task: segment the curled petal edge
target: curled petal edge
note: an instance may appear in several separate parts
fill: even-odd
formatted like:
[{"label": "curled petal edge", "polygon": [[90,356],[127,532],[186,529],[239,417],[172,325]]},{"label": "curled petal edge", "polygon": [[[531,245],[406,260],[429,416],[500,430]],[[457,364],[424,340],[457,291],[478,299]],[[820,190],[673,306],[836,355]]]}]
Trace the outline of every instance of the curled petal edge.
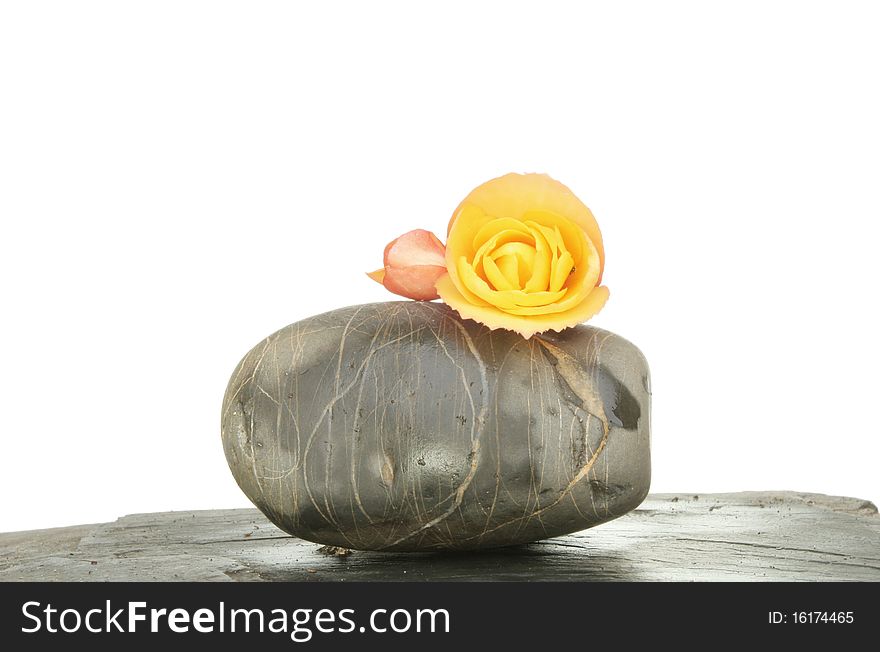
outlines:
[{"label": "curled petal edge", "polygon": [[604,286],[594,287],[579,304],[566,311],[542,315],[519,316],[510,314],[492,306],[472,304],[459,291],[448,274],[440,277],[436,283],[437,292],[440,298],[463,318],[472,319],[494,330],[500,328],[517,332],[527,340],[536,334],[550,330],[558,332],[586,321],[597,314],[604,306],[610,294],[608,288]]}]

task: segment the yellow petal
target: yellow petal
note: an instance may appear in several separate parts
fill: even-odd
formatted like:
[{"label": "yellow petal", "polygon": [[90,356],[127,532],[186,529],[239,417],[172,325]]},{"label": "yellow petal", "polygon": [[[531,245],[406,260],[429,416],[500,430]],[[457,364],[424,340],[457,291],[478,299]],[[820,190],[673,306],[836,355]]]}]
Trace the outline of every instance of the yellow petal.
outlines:
[{"label": "yellow petal", "polygon": [[527,224],[533,225],[533,228],[538,228],[543,235],[548,245],[549,250],[552,256],[557,257],[559,253],[560,249],[564,248],[564,243],[557,242],[557,237],[558,230],[530,220]]},{"label": "yellow petal", "polygon": [[473,259],[473,264],[475,268],[483,257],[490,254],[498,248],[505,245],[519,245],[528,248],[534,248],[534,236],[528,228],[524,227],[524,231],[509,229],[503,230],[486,239],[480,247],[475,251]]},{"label": "yellow petal", "polygon": [[538,312],[542,312],[559,300],[566,294],[566,290],[554,292],[547,291],[531,292],[527,292],[520,290],[513,290],[504,293],[517,305],[511,310],[518,311],[527,308],[533,308]]},{"label": "yellow petal", "polygon": [[516,304],[510,299],[506,299],[503,294],[495,291],[490,287],[486,281],[479,277],[471,265],[469,265],[463,256],[459,260],[456,271],[462,285],[455,284],[465,292],[469,292],[478,297],[487,305],[495,305],[505,308],[515,308]]},{"label": "yellow petal", "polygon": [[528,211],[525,215],[525,219],[532,221],[552,229],[557,236],[557,241],[561,240],[561,247],[571,253],[576,265],[584,253],[584,242],[589,239],[588,234],[579,226],[573,222],[553,213],[541,210],[542,211]]},{"label": "yellow petal", "polygon": [[556,263],[552,271],[549,289],[554,292],[560,290],[569,277],[574,264],[573,258],[568,251],[564,251]]},{"label": "yellow petal", "polygon": [[524,238],[524,242],[531,240],[531,235],[529,230],[521,221],[502,217],[490,221],[484,224],[477,232],[473,240],[473,249],[478,251],[480,247],[491,238],[504,231],[511,231],[520,233]]},{"label": "yellow petal", "polygon": [[590,211],[563,185],[544,175],[512,175],[492,180],[472,191],[458,207],[450,221],[446,253],[448,273],[439,279],[436,288],[447,288],[442,297],[462,314],[493,326],[509,328],[525,335],[550,329],[559,330],[591,316],[604,304],[608,291],[600,285],[604,262],[601,235]]},{"label": "yellow petal", "polygon": [[528,292],[521,290],[493,290],[486,281],[479,277],[473,268],[462,258],[459,263],[458,273],[464,284],[464,287],[488,303],[503,310],[517,310],[524,307],[530,307],[547,306],[561,299],[566,294],[566,290],[555,292],[540,291],[536,292]]},{"label": "yellow petal", "polygon": [[456,285],[461,288],[460,292],[470,301],[478,305],[488,305],[485,301],[466,288],[460,278],[458,271],[458,266],[463,258],[467,264],[467,259],[464,254],[471,255],[471,247],[474,233],[489,219],[482,210],[476,207],[463,206],[459,211],[463,219],[462,223],[455,233],[448,235],[446,249],[446,264],[448,273]]},{"label": "yellow petal", "polygon": [[507,255],[497,256],[497,250],[492,257],[498,268],[514,289],[521,289],[522,285],[519,270],[519,258],[515,255]]},{"label": "yellow petal", "polygon": [[[515,315],[525,316],[558,313],[568,311],[580,303],[595,288],[589,287],[576,290],[562,291],[553,295],[561,298],[549,304],[520,305],[505,311]],[[528,296],[541,295],[539,294],[548,295],[552,293],[533,293]],[[559,296],[564,294],[564,298]]]},{"label": "yellow petal", "polygon": [[575,269],[570,273],[569,279],[565,285],[569,288],[577,288],[582,287],[591,288],[597,285],[601,282],[601,263],[598,251],[593,243],[584,236],[582,244],[584,252],[583,256],[579,259],[575,257],[574,261]]},{"label": "yellow petal", "polygon": [[[511,218],[515,220],[526,220],[525,213],[539,207],[544,210],[572,221],[582,229],[593,243],[599,255],[600,280],[604,265],[604,250],[600,228],[591,211],[563,184],[544,174],[520,174],[512,173],[489,181],[474,189],[462,202],[453,214],[448,227],[448,233],[452,233],[452,226],[463,214],[477,210],[492,216]],[[471,242],[474,235],[483,224],[470,232]],[[575,251],[571,251],[576,261],[578,257]]]},{"label": "yellow petal", "polygon": [[530,221],[525,224],[529,226],[535,238],[535,246],[536,254],[533,266],[533,271],[531,276],[525,286],[525,292],[531,292],[544,291],[548,288],[551,270],[552,256],[549,245],[538,224]]},{"label": "yellow petal", "polygon": [[468,301],[459,291],[448,274],[437,280],[436,289],[441,299],[464,318],[476,320],[491,329],[502,328],[520,333],[523,337],[528,338],[535,334],[549,330],[559,331],[587,320],[599,312],[605,304],[609,295],[608,289],[604,286],[596,287],[579,303],[565,312],[530,316],[512,315],[492,306],[477,306]]},{"label": "yellow petal", "polygon": [[[560,277],[564,287],[576,292],[582,297],[593,287],[600,283],[600,262],[598,252],[593,244],[580,229],[577,229],[577,236],[579,240],[576,249],[582,253],[577,255],[570,251],[572,255],[572,267],[569,271],[569,275],[567,279]],[[551,278],[551,289],[553,289]]]},{"label": "yellow petal", "polygon": [[499,268],[493,258],[488,256],[483,258],[482,263],[488,281],[491,283],[495,290],[519,290],[520,288],[512,283]]},{"label": "yellow petal", "polygon": [[535,252],[534,246],[516,242],[512,242],[501,245],[492,252],[492,257],[497,261],[502,257],[514,257],[518,260],[519,274],[519,283],[521,287],[532,274],[534,266]]}]

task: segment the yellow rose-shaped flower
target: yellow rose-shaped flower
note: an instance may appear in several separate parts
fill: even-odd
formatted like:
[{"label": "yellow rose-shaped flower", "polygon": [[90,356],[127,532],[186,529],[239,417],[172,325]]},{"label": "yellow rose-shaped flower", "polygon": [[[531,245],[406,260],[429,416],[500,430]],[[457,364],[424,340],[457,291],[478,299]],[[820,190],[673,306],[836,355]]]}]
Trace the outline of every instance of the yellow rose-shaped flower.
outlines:
[{"label": "yellow rose-shaped flower", "polygon": [[525,338],[547,330],[559,331],[591,318],[604,306],[609,294],[608,289],[600,285],[604,264],[604,252],[600,230],[591,212],[566,186],[543,174],[509,174],[480,185],[461,202],[450,220],[446,248],[447,273],[436,281],[439,297],[463,317],[478,321],[493,329],[502,328],[518,332]]}]

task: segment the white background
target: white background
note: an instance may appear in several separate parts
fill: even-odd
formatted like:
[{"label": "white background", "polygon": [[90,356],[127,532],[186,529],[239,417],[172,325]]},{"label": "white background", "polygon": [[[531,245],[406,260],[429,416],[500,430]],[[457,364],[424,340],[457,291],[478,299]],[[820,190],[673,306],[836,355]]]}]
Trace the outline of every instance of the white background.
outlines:
[{"label": "white background", "polygon": [[443,232],[456,203],[477,184],[509,171],[544,171],[567,184],[592,208],[604,232],[611,300],[593,323],[638,343],[652,365],[654,491],[801,490],[879,499],[877,258],[880,210],[879,5],[871,2],[534,2],[192,2],[143,2],[7,2],[0,9],[0,187],[2,315],[0,319],[0,531],[110,520],[131,512],[248,506],[226,467],[219,436],[220,405],[227,380],[239,359],[260,339],[290,322],[343,305],[394,298],[362,274],[379,266],[385,242],[414,227]]}]

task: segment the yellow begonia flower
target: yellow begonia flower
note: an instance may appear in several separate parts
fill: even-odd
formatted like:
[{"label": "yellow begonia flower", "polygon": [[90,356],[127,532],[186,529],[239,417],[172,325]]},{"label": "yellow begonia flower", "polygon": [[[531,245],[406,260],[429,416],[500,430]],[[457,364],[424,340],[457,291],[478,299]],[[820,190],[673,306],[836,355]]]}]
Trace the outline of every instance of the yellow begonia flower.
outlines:
[{"label": "yellow begonia flower", "polygon": [[608,288],[600,286],[604,265],[604,252],[600,230],[592,212],[565,186],[544,174],[509,174],[480,185],[461,202],[450,220],[445,255],[447,272],[436,280],[436,290],[442,300],[464,317],[480,322],[492,329],[503,328],[517,332],[526,338],[547,330],[559,331],[587,320],[600,311],[609,296]]}]

